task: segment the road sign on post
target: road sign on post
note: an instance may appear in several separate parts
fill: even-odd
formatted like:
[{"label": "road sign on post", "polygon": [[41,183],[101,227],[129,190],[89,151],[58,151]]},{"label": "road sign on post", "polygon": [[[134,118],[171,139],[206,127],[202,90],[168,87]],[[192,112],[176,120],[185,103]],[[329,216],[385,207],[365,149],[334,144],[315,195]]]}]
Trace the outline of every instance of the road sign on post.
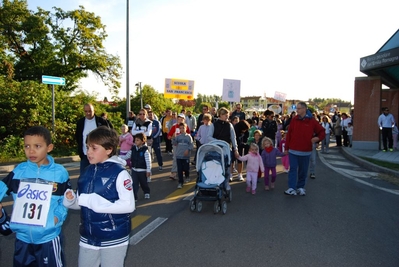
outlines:
[{"label": "road sign on post", "polygon": [[48,76],[42,75],[42,83],[46,84],[59,85],[65,85],[65,78],[52,76]]},{"label": "road sign on post", "polygon": [[54,85],[60,85],[64,86],[65,84],[65,78],[59,77],[42,75],[42,83],[47,84],[51,84],[52,86],[52,126],[53,134],[55,131],[55,100]]}]

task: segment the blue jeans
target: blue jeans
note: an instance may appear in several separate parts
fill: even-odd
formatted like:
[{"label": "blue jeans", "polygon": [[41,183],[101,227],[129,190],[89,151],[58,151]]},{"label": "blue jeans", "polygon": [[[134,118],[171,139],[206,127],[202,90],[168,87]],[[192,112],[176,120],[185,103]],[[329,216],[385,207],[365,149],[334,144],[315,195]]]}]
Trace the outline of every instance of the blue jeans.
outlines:
[{"label": "blue jeans", "polygon": [[189,177],[189,170],[190,168],[189,163],[189,159],[176,159],[178,174],[178,179],[180,184],[183,184],[184,182],[183,175],[184,173],[186,179],[187,178]]},{"label": "blue jeans", "polygon": [[153,138],[153,142],[152,146],[151,146],[154,151],[155,152],[158,164],[158,166],[163,166],[163,160],[161,152],[160,141],[160,137],[158,136],[157,138]]},{"label": "blue jeans", "polygon": [[315,173],[316,157],[316,145],[314,142],[312,145],[312,152],[310,156],[310,162],[309,167],[310,173]]},{"label": "blue jeans", "polygon": [[309,167],[310,155],[306,155],[302,156],[296,155],[289,153],[290,169],[288,175],[288,184],[289,188],[297,189],[298,188],[304,188],[306,183],[308,168]]}]

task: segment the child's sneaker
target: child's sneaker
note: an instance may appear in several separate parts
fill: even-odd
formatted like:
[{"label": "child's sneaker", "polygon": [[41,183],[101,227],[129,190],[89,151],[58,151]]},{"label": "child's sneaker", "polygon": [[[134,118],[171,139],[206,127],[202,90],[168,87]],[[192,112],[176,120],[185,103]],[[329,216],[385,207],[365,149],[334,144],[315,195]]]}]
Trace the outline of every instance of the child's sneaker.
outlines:
[{"label": "child's sneaker", "polygon": [[268,191],[270,190],[269,186],[265,186],[265,190]]},{"label": "child's sneaker", "polygon": [[283,192],[287,195],[295,195],[293,196],[297,195],[297,193],[295,189],[291,188],[290,188],[285,191]]},{"label": "child's sneaker", "polygon": [[149,199],[150,198],[150,194],[148,193],[147,192],[144,196],[145,199]]},{"label": "child's sneaker", "polygon": [[188,177],[186,178],[185,179],[185,183],[189,183],[190,182],[190,178]]},{"label": "child's sneaker", "polygon": [[181,189],[183,186],[180,182],[177,187],[179,189]]},{"label": "child's sneaker", "polygon": [[238,179],[239,181],[243,181],[244,179],[242,175],[243,174],[238,174]]},{"label": "child's sneaker", "polygon": [[161,171],[163,169],[162,166],[159,166],[158,170]]},{"label": "child's sneaker", "polygon": [[252,190],[252,195],[255,195],[256,194],[256,190]]},{"label": "child's sneaker", "polygon": [[249,193],[251,189],[250,187],[246,187],[246,192]]}]

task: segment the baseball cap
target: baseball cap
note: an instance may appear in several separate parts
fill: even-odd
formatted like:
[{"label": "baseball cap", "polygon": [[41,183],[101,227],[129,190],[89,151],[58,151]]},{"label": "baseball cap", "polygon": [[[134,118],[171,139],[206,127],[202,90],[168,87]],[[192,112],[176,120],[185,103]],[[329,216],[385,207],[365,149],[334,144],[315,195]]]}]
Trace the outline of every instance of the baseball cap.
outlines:
[{"label": "baseball cap", "polygon": [[148,104],[147,104],[143,107],[146,109],[151,109],[151,106]]},{"label": "baseball cap", "polygon": [[185,115],[181,113],[177,115],[179,116],[177,117],[185,118]]}]

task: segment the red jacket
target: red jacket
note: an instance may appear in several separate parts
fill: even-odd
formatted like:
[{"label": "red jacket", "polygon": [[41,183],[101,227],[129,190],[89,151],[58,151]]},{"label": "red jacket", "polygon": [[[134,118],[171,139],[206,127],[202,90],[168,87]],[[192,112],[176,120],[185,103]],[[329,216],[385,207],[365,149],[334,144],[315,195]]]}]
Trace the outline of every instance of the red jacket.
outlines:
[{"label": "red jacket", "polygon": [[[174,134],[176,130],[176,127],[178,130],[179,126],[178,123],[175,123],[171,128],[168,133],[167,137],[169,138],[167,139],[171,139]],[[191,134],[191,132],[188,126],[186,126],[186,133]]]},{"label": "red jacket", "polygon": [[325,129],[320,125],[318,121],[311,116],[308,111],[304,118],[302,118],[298,115],[293,118],[290,123],[287,134],[286,139],[285,150],[290,150],[288,149],[305,152],[312,152],[312,144],[311,139],[317,136],[321,142],[325,137]]}]

